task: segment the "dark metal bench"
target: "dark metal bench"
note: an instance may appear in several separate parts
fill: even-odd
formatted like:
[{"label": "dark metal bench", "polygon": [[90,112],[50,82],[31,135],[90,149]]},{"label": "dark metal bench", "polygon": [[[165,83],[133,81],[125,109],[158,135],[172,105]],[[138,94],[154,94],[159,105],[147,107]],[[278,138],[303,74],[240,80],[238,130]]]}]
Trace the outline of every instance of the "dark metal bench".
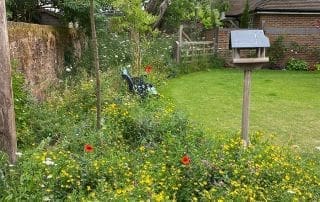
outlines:
[{"label": "dark metal bench", "polygon": [[132,77],[129,72],[128,69],[124,68],[121,73],[123,79],[126,80],[128,87],[129,91],[132,93],[137,94],[141,97],[143,98],[147,96],[148,95],[158,95],[158,94],[155,88],[152,84],[148,83],[145,82],[143,76],[137,77]]}]

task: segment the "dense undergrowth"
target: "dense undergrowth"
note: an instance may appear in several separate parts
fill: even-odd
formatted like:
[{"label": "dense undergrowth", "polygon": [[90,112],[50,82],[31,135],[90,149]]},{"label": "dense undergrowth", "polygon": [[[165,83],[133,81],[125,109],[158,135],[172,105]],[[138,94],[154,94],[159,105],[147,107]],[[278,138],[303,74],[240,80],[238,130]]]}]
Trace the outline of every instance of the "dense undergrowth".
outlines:
[{"label": "dense undergrowth", "polygon": [[17,109],[19,146],[22,153],[16,165],[7,164],[4,156],[1,157],[0,175],[2,188],[0,192],[1,200],[76,200],[117,200],[146,200],[151,199],[156,201],[173,200],[242,200],[319,200],[320,179],[318,163],[319,154],[304,156],[288,148],[274,146],[268,142],[260,140],[263,133],[258,132],[253,135],[252,146],[247,149],[243,148],[238,134],[209,134],[191,123],[168,99],[161,96],[148,98],[144,100],[126,93],[115,93],[107,80],[110,76],[104,74],[103,103],[103,127],[99,132],[94,129],[95,106],[94,101],[94,84],[91,79],[84,76],[80,83],[51,94],[50,98],[45,103],[36,103],[29,99],[26,93],[20,92],[15,99],[20,101],[19,106],[28,106],[25,110]]},{"label": "dense undergrowth", "polygon": [[[252,144],[249,148],[244,149],[238,134],[212,134],[191,123],[183,113],[177,110],[173,103],[162,95],[149,97],[145,99],[127,93],[127,88],[123,81],[117,78],[119,72],[113,73],[102,73],[102,107],[102,130],[95,130],[95,86],[91,77],[86,73],[77,74],[79,79],[65,80],[61,87],[53,91],[43,103],[35,102],[23,88],[23,78],[21,74],[16,73],[14,78],[15,104],[16,109],[19,158],[16,165],[8,164],[5,155],[0,155],[0,201],[56,201],[60,200],[75,201],[104,201],[108,200],[123,201],[167,201],[228,200],[245,201],[264,200],[289,201],[320,200],[320,169],[317,162],[320,158],[319,153],[303,155],[289,148],[276,146],[261,138],[262,132],[253,133]],[[164,74],[159,75],[160,69],[155,68],[147,77],[153,82],[159,84],[163,82]],[[167,72],[172,72],[168,67]]]}]

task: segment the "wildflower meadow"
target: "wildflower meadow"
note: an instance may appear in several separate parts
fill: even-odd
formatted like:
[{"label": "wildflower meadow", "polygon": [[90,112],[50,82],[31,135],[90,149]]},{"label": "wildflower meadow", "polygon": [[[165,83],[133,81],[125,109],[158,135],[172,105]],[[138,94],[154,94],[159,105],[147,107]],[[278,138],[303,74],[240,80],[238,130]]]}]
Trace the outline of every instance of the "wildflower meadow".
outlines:
[{"label": "wildflower meadow", "polygon": [[[18,163],[14,165],[8,164],[5,156],[1,154],[0,185],[0,200],[9,201],[15,200],[42,201],[54,201],[58,200],[73,201],[104,201],[108,200],[119,201],[228,201],[232,200],[247,201],[284,201],[312,201],[320,199],[320,178],[318,162],[320,153],[307,155],[288,147],[272,145],[272,139],[265,140],[263,132],[255,132],[252,137],[252,144],[247,149],[243,148],[239,134],[212,134],[190,120],[170,99],[162,95],[152,96],[142,100],[139,96],[128,94],[126,84],[120,85],[118,93],[114,91],[114,85],[109,79],[103,79],[103,107],[102,114],[103,120],[102,129],[98,131],[94,129],[94,83],[84,74],[79,82],[52,92],[50,99],[42,103],[34,102],[26,93],[21,92],[17,98],[24,110],[19,120],[20,149]],[[151,66],[146,68],[147,75],[158,74]],[[17,76],[14,81],[17,86],[21,78]],[[104,73],[103,78],[110,77]]]},{"label": "wildflower meadow", "polygon": [[[291,147],[274,143],[272,136],[263,131],[251,131],[251,145],[245,148],[238,132],[223,132],[207,130],[204,126],[194,121],[173,98],[165,96],[160,89],[157,94],[142,96],[130,92],[127,84],[120,75],[124,67],[133,72],[132,44],[128,35],[120,32],[110,33],[100,28],[98,32],[101,68],[101,127],[99,131],[95,126],[97,108],[95,95],[96,89],[95,77],[91,68],[91,49],[86,50],[79,61],[66,64],[57,84],[46,91],[46,98],[40,102],[33,97],[25,86],[24,75],[17,70],[13,71],[13,83],[18,143],[17,164],[10,164],[7,156],[0,152],[0,201],[171,201],[320,201],[320,152],[304,152]],[[197,71],[209,71],[214,68],[222,68],[224,61],[217,55],[193,58],[190,63],[177,64],[172,58],[176,36],[156,31],[150,34],[141,36],[141,42],[138,46],[141,66],[132,77],[142,79],[159,89],[168,84],[168,79],[174,78],[179,79],[185,74]],[[224,97],[224,92],[216,91],[217,96]],[[213,113],[211,119],[216,119]]]}]

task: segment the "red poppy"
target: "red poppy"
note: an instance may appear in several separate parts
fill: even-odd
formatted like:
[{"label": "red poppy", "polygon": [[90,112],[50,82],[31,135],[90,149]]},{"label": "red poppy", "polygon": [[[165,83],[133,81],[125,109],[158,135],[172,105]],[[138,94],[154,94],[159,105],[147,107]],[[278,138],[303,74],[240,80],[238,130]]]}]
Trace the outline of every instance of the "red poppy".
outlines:
[{"label": "red poppy", "polygon": [[84,147],[85,152],[86,152],[90,153],[94,151],[94,150],[93,146],[89,144],[85,144]]},{"label": "red poppy", "polygon": [[145,71],[147,74],[151,73],[152,69],[152,66],[148,65],[145,67]]},{"label": "red poppy", "polygon": [[186,165],[190,164],[191,160],[189,156],[186,154],[181,158],[181,163],[185,165]]}]

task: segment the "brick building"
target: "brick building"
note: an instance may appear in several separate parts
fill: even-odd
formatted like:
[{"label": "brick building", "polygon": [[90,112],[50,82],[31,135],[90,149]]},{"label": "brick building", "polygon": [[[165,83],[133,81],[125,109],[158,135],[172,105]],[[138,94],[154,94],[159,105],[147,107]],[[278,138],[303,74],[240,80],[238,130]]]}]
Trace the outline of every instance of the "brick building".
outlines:
[{"label": "brick building", "polygon": [[[311,69],[315,64],[320,63],[320,0],[249,0],[250,14],[250,28],[259,29],[263,29],[266,35],[270,38],[271,44],[280,36],[284,37],[283,43],[286,48],[285,56],[282,61],[279,61],[279,65],[283,66],[289,58],[293,57],[297,59],[302,59],[308,62]],[[229,33],[239,25],[241,16],[244,9],[246,0],[230,0],[230,10],[226,14],[226,24],[228,24],[230,28],[220,28],[214,32],[214,38],[216,39],[217,51],[225,57],[230,59],[229,42]]]}]

